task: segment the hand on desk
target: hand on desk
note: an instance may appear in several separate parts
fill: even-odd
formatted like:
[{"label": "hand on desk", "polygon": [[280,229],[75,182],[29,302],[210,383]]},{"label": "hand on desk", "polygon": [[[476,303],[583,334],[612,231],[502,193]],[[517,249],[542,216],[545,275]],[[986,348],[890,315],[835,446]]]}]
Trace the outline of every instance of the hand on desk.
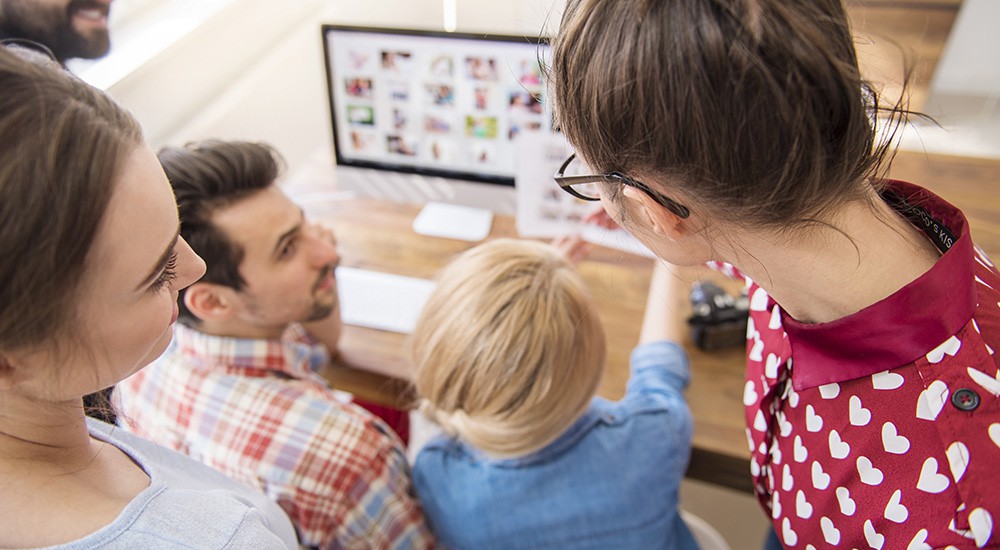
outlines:
[{"label": "hand on desk", "polygon": [[593,249],[593,245],[585,240],[579,235],[563,236],[557,237],[550,243],[556,248],[573,264],[577,264],[587,258]]},{"label": "hand on desk", "polygon": [[598,208],[584,216],[583,221],[587,223],[593,224],[606,229],[618,229],[619,225],[606,211],[603,207],[598,207]]}]

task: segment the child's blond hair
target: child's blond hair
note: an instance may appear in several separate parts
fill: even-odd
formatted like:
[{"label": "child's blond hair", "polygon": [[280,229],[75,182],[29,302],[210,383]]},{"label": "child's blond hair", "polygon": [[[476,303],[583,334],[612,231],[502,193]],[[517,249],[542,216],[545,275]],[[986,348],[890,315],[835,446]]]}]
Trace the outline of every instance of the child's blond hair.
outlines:
[{"label": "child's blond hair", "polygon": [[428,302],[415,329],[413,349],[416,391],[421,400],[421,411],[448,433],[497,458],[519,457],[537,450],[552,442],[585,411],[599,384],[605,363],[605,340],[603,328],[583,282],[570,263],[553,247],[539,242],[499,239],[477,246],[461,255],[441,272],[436,290]]}]

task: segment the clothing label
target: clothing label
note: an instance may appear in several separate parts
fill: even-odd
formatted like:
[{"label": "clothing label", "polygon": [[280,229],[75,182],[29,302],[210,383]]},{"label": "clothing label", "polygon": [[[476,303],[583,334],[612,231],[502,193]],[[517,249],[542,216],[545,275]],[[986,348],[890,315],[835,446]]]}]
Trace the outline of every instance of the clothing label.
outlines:
[{"label": "clothing label", "polygon": [[952,231],[940,221],[935,218],[923,207],[911,204],[897,194],[890,192],[886,192],[882,195],[888,204],[907,218],[912,224],[925,233],[942,253],[947,252],[957,239]]}]

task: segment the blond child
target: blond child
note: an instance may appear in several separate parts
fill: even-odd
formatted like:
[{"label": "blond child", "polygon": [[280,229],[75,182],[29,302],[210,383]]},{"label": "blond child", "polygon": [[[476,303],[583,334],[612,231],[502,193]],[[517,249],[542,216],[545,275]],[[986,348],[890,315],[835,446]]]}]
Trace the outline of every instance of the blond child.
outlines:
[{"label": "blond child", "polygon": [[433,531],[448,548],[558,547],[562,548],[697,547],[678,513],[678,489],[690,454],[691,418],[682,393],[690,375],[684,350],[673,341],[681,327],[662,301],[674,279],[662,268],[656,269],[640,343],[631,356],[632,373],[624,399],[613,402],[594,396],[605,366],[605,338],[601,322],[580,276],[557,248],[536,242],[502,239],[469,250],[444,269],[414,333],[415,384],[423,412],[445,432],[420,450],[414,466],[414,483]]}]

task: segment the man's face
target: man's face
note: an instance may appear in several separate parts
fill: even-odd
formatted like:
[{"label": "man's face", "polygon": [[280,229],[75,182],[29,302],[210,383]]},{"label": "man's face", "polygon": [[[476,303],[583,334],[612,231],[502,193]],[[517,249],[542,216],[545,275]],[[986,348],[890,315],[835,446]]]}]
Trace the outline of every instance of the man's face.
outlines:
[{"label": "man's face", "polygon": [[75,58],[95,59],[104,56],[110,50],[110,40],[107,26],[111,0],[0,0],[0,30],[14,37],[33,40],[49,47],[60,61]]},{"label": "man's face", "polygon": [[212,221],[235,244],[244,250],[244,257],[238,271],[247,284],[237,295],[237,314],[242,322],[269,331],[280,332],[291,322],[313,321],[340,314],[334,269],[340,261],[332,234],[318,226],[307,223],[301,210],[277,187],[273,185],[242,200],[218,210],[213,214]]}]

